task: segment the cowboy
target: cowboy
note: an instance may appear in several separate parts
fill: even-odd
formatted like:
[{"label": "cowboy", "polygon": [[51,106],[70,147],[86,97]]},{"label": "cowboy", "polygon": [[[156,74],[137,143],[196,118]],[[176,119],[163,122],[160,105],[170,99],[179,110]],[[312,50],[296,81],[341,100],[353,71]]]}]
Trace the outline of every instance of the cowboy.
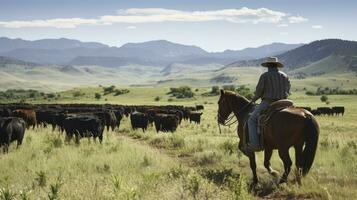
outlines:
[{"label": "cowboy", "polygon": [[260,76],[259,81],[256,87],[255,95],[251,101],[253,103],[260,98],[262,99],[261,103],[259,104],[251,114],[248,120],[249,140],[247,144],[246,150],[251,152],[263,150],[259,143],[259,138],[257,132],[257,123],[259,115],[262,111],[268,108],[271,103],[281,99],[285,99],[289,96],[290,92],[290,82],[288,76],[283,72],[278,69],[283,68],[283,64],[279,62],[277,57],[269,57],[266,62],[262,63],[261,65],[268,68],[268,71],[264,73]]}]

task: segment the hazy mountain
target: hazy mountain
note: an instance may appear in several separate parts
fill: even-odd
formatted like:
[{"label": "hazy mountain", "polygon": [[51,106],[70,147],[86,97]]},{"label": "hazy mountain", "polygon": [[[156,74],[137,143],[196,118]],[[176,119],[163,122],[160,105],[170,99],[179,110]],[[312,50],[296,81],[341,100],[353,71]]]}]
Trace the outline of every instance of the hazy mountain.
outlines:
[{"label": "hazy mountain", "polygon": [[30,41],[19,39],[0,38],[0,55],[13,58],[20,59],[26,61],[44,64],[65,64],[88,65],[98,65],[112,67],[124,65],[128,63],[133,64],[161,66],[166,66],[172,63],[179,63],[196,65],[214,64],[227,64],[245,58],[256,58],[269,56],[275,52],[287,51],[300,45],[298,44],[291,44],[275,43],[255,48],[251,48],[235,51],[229,50],[218,53],[210,53],[196,46],[185,45],[174,43],[164,40],[160,40],[138,43],[127,43],[120,47],[110,47],[103,44],[91,42],[81,42],[77,40],[72,40],[63,38],[59,39],[49,39]]},{"label": "hazy mountain", "polygon": [[17,49],[61,49],[82,48],[99,48],[108,47],[108,46],[100,43],[94,42],[82,42],[78,40],[68,39],[64,38],[56,39],[45,39],[32,41],[20,39],[12,39],[4,37],[0,37],[0,52],[6,52],[11,51]]},{"label": "hazy mountain", "polygon": [[303,45],[304,44],[293,44],[277,43],[273,43],[271,44],[265,45],[254,48],[247,48],[240,50],[226,50],[223,52],[219,53],[215,53],[215,56],[222,58],[236,58],[236,60],[247,59],[254,59],[266,57],[280,54],[290,50],[294,49]]},{"label": "hazy mountain", "polygon": [[[278,55],[276,55],[282,63],[284,63],[285,67],[289,69],[294,69],[307,66],[313,63],[333,55],[352,56],[357,55],[357,42],[353,41],[342,40],[336,39],[327,39],[315,41],[297,48]],[[265,59],[255,59],[257,60],[252,60],[238,61],[230,64],[225,67],[255,66],[259,66]]]},{"label": "hazy mountain", "polygon": [[177,57],[193,55],[206,55],[209,53],[199,47],[195,46],[184,45],[170,42],[165,40],[157,40],[155,41],[151,41],[140,43],[128,43],[119,48],[122,49],[141,49],[149,51],[154,53],[160,56],[172,58]]}]

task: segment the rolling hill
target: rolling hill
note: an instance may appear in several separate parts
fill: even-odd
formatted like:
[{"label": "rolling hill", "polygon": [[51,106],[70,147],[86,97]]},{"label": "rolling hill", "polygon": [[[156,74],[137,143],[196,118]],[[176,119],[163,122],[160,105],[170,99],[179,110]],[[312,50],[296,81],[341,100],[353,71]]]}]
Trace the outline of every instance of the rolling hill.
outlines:
[{"label": "rolling hill", "polygon": [[[357,56],[357,41],[351,41],[335,39],[327,39],[325,40],[320,40],[312,42],[281,54],[276,55],[279,59],[284,64],[287,69],[292,70],[308,66],[320,61],[329,57],[337,59],[340,58],[337,56],[349,56],[349,65],[355,66],[355,59],[353,59],[353,56]],[[263,59],[256,59],[254,60],[250,60],[238,61],[230,64],[225,67],[258,66],[265,60]],[[332,62],[324,62],[324,65],[329,65],[335,63],[330,59],[328,60]],[[356,68],[352,67],[349,69],[353,70]]]}]

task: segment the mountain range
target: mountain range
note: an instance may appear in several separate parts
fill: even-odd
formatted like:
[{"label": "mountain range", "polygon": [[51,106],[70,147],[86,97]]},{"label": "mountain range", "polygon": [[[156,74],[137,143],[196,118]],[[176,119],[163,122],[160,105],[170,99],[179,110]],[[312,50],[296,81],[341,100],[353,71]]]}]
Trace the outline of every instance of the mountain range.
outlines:
[{"label": "mountain range", "polygon": [[[208,52],[198,47],[178,44],[162,40],[139,43],[129,43],[119,47],[111,47],[97,43],[87,43],[74,40],[58,39],[65,42],[56,49],[49,48],[51,42],[57,43],[57,40],[48,40],[34,41],[37,45],[31,45],[27,42],[1,38],[8,46],[12,40],[18,49],[0,52],[0,90],[12,88],[23,88],[43,90],[48,91],[68,89],[80,86],[113,84],[118,85],[164,85],[169,86],[182,84],[200,86],[230,84],[238,84],[255,85],[260,73],[264,72],[265,68],[258,66],[264,61],[266,56],[277,56],[285,66],[283,70],[298,80],[308,78],[315,88],[319,84],[314,81],[321,79],[315,77],[329,77],[330,85],[334,87],[337,76],[342,80],[354,78],[357,71],[357,42],[337,39],[328,39],[314,41],[308,44],[290,44],[275,43],[255,48],[249,48],[237,51],[229,50],[221,52]],[[24,48],[19,43],[32,48]],[[301,84],[301,88],[305,88],[305,84]],[[40,42],[45,42],[42,48]]]},{"label": "mountain range", "polygon": [[303,44],[294,44],[274,43],[255,48],[248,48],[241,50],[228,50],[221,52],[208,52],[198,46],[178,44],[164,40],[158,40],[139,43],[129,43],[125,44],[120,47],[111,47],[104,44],[93,42],[83,42],[76,40],[63,38],[57,39],[47,39],[31,41],[19,39],[13,39],[2,37],[0,40],[0,56],[4,56],[30,62],[42,64],[51,64],[64,65],[68,64],[75,65],[96,65],[108,67],[115,67],[132,64],[162,66],[166,66],[174,63],[197,64],[208,64],[212,63],[227,64],[238,60],[247,59],[255,59],[273,55],[293,49]]},{"label": "mountain range", "polygon": [[[357,55],[357,41],[352,41],[336,39],[327,39],[323,40],[318,40],[280,54],[274,55],[279,58],[280,62],[284,64],[287,69],[292,70],[308,66],[327,58],[332,56],[336,58],[339,56],[341,58],[346,58],[346,62],[350,62],[348,65],[351,65],[351,69],[354,69],[352,62],[353,58]],[[265,58],[258,59],[246,60],[237,61],[227,65],[226,67],[238,67],[255,66],[259,66],[263,62]]]}]

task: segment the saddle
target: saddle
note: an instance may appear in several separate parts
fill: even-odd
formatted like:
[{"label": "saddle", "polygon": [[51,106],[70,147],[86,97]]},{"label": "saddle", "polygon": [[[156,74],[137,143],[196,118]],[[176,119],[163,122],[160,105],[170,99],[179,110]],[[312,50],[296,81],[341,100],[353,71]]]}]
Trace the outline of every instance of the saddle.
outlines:
[{"label": "saddle", "polygon": [[[269,105],[269,107],[261,112],[258,118],[257,131],[259,138],[260,145],[260,150],[264,150],[264,131],[273,115],[278,112],[286,108],[293,106],[293,102],[290,100],[286,99],[282,99],[274,102]],[[245,146],[249,140],[248,141],[249,134],[247,120],[246,121],[243,129],[243,145]]]}]

